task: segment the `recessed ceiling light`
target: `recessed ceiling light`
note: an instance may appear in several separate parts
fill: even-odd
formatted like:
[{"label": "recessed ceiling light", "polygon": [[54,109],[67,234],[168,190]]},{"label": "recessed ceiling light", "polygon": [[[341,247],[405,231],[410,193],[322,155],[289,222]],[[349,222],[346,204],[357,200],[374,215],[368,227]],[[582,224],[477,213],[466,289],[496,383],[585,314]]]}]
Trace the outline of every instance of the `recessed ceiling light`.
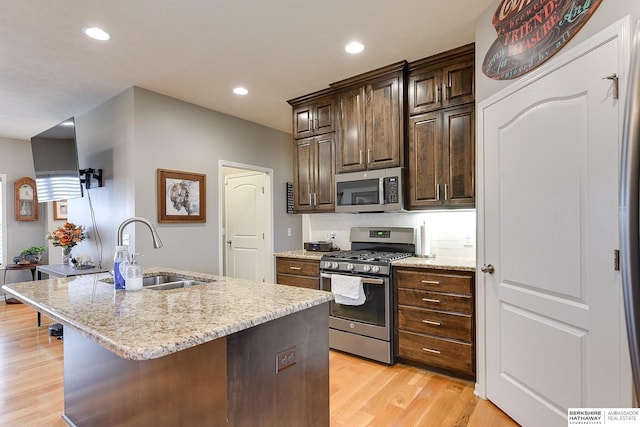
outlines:
[{"label": "recessed ceiling light", "polygon": [[83,33],[89,37],[94,39],[96,40],[105,41],[110,39],[111,37],[109,33],[108,33],[102,29],[97,27],[87,27],[83,29]]},{"label": "recessed ceiling light", "polygon": [[242,87],[237,87],[233,89],[233,92],[238,95],[244,95],[248,94],[248,90],[246,88]]},{"label": "recessed ceiling light", "polygon": [[354,54],[361,53],[364,49],[364,45],[359,42],[355,41],[350,43],[345,46],[345,51],[349,53]]},{"label": "recessed ceiling light", "polygon": [[66,121],[61,123],[62,126],[66,126],[73,127],[74,125],[74,121]]}]

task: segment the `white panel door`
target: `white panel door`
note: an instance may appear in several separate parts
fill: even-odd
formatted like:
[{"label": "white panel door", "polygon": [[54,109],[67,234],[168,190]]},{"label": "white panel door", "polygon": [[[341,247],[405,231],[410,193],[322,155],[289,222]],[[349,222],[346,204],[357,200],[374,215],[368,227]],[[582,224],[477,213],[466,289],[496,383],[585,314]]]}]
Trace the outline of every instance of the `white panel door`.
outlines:
[{"label": "white panel door", "polygon": [[626,393],[624,333],[619,272],[614,270],[614,252],[618,247],[618,161],[620,109],[624,104],[613,98],[612,81],[603,78],[622,71],[618,37],[610,37],[580,50],[550,73],[544,74],[482,109],[484,162],[483,214],[484,256],[480,262],[494,265],[495,273],[480,274],[479,281],[485,285],[486,396],[523,426],[567,426],[567,409],[571,407],[624,407],[630,405],[630,387]]},{"label": "white panel door", "polygon": [[225,183],[226,227],[226,276],[247,279],[257,281],[266,281],[265,274],[265,237],[268,215],[268,201],[265,195],[265,173],[259,173],[248,175],[236,175],[227,177]]}]

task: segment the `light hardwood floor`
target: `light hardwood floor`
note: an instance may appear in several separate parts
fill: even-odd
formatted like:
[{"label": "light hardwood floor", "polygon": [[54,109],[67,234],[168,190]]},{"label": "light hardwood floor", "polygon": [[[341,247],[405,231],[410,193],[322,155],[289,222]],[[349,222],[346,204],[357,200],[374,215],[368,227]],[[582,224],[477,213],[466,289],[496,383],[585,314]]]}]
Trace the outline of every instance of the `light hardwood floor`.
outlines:
[{"label": "light hardwood floor", "polygon": [[[472,383],[437,374],[417,368],[400,365],[389,367],[337,352],[330,352],[330,387],[331,427],[385,426],[411,427],[418,426],[480,426],[503,427],[518,426],[513,421],[492,404],[474,396]],[[35,310],[21,304],[5,304],[0,302],[0,426],[35,426],[60,427],[68,425],[60,418],[63,411],[63,360],[62,341],[48,335],[48,326],[53,323],[47,316],[42,316],[42,327],[37,327]]]}]

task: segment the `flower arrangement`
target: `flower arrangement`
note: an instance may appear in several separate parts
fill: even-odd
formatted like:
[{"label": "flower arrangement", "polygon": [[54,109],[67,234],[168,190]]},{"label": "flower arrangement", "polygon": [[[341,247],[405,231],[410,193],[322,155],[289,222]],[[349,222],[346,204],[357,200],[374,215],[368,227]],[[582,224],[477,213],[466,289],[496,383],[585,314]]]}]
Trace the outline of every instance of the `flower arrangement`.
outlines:
[{"label": "flower arrangement", "polygon": [[68,222],[66,222],[63,226],[59,227],[55,230],[47,234],[46,238],[52,241],[52,245],[62,247],[66,249],[69,249],[85,239],[84,227]]}]

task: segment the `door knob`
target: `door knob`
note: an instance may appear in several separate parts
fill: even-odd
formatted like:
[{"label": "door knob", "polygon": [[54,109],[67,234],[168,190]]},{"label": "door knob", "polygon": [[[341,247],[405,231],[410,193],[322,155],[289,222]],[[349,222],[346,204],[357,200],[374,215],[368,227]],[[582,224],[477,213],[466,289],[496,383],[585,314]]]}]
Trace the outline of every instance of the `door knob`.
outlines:
[{"label": "door knob", "polygon": [[487,273],[492,274],[495,272],[495,269],[493,265],[491,264],[487,264],[489,265],[484,265],[480,268],[483,273]]},{"label": "door knob", "polygon": [[232,241],[231,240],[227,240],[226,243],[230,245],[232,244]]}]

